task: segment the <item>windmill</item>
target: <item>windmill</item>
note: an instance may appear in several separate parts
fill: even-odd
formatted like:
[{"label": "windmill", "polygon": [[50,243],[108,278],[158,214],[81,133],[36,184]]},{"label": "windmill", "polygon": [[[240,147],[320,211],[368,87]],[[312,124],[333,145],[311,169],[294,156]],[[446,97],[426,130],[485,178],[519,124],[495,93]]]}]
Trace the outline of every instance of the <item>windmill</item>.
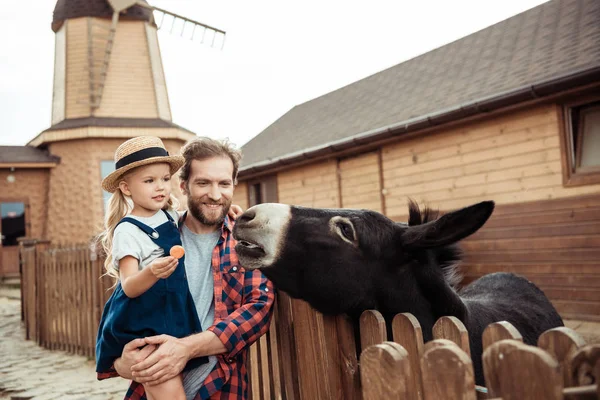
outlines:
[{"label": "windmill", "polygon": [[[187,26],[191,26],[190,40],[193,40],[197,32],[202,36],[202,43],[206,38],[208,33],[211,38],[210,46],[214,46],[220,35],[221,39],[221,49],[224,45],[225,31],[208,25],[184,16],[150,5],[144,1],[136,0],[106,0],[113,12],[110,27],[98,25],[98,30],[91,29],[89,33],[89,89],[89,104],[92,112],[100,107],[106,79],[119,18],[121,14],[126,14],[129,9],[136,6],[149,10],[152,16],[151,23],[157,25],[157,29],[161,29],[168,15],[172,21],[170,30],[172,34],[177,23],[181,23],[181,37],[185,32]],[[97,49],[98,43],[102,44],[104,38],[104,49],[98,55]],[[156,13],[160,15],[160,23],[156,24],[154,17]]]}]

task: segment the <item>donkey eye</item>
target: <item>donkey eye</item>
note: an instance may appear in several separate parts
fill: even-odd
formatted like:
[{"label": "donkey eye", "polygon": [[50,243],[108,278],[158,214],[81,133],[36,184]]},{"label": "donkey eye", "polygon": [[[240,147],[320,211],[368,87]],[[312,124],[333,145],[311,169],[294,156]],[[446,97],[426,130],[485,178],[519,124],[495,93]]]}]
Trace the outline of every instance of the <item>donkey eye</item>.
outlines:
[{"label": "donkey eye", "polygon": [[354,232],[351,226],[344,222],[338,222],[338,226],[341,232],[345,238],[351,241],[355,241]]}]

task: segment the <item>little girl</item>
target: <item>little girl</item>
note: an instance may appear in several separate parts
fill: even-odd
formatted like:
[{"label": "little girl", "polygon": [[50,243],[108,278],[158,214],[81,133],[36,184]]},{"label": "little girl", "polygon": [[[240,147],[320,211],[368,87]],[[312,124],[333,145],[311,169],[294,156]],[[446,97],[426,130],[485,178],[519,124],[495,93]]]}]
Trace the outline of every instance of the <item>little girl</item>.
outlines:
[{"label": "little girl", "polygon": [[[136,338],[165,334],[180,338],[202,330],[193,300],[189,291],[184,265],[184,256],[178,259],[169,255],[172,247],[182,245],[177,224],[177,199],[171,195],[171,177],[185,163],[182,156],[170,156],[159,138],[142,136],[130,139],[118,147],[115,154],[116,169],[102,181],[103,190],[113,193],[109,202],[104,231],[101,235],[101,241],[107,255],[105,266],[107,274],[119,279],[115,289],[105,306],[99,328],[96,347],[97,372],[109,371],[116,358],[121,356],[124,345]],[[165,399],[186,399],[181,375],[161,384],[152,386],[144,385],[148,400]],[[193,358],[186,366],[185,371],[207,362],[207,357]]]}]

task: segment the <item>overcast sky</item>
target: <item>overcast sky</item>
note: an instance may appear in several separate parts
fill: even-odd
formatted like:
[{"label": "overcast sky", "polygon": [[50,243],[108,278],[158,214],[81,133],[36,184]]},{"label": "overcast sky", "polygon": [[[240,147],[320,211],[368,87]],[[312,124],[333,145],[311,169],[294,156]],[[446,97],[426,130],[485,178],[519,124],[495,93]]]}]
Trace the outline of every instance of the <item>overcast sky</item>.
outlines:
[{"label": "overcast sky", "polygon": [[[546,0],[441,0],[397,1],[311,0],[296,1],[188,0],[148,0],[151,4],[228,31],[223,50],[183,38],[167,29],[158,32],[174,122],[199,134],[218,138],[227,137],[239,145],[244,144],[293,107],[467,35],[540,4]],[[0,14],[0,145],[23,145],[50,126],[54,47],[54,34],[50,27],[55,0],[2,0]]]}]

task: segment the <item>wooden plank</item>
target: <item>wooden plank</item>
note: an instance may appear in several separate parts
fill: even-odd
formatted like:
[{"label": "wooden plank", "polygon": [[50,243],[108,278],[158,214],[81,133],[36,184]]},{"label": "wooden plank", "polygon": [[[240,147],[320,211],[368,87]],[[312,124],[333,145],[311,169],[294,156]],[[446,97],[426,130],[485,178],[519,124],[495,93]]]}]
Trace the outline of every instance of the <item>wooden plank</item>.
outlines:
[{"label": "wooden plank", "polygon": [[387,335],[385,321],[381,313],[375,310],[365,310],[360,317],[360,332],[361,348],[363,351],[369,346],[382,343],[387,340]]},{"label": "wooden plank", "polygon": [[292,400],[300,399],[298,380],[298,365],[295,344],[295,335],[293,327],[293,319],[291,299],[288,295],[282,292],[278,291],[277,296],[277,341],[279,346],[278,350],[281,360],[286,361],[280,363],[280,373],[283,380],[284,399]]},{"label": "wooden plank", "polygon": [[263,399],[271,399],[271,377],[269,373],[269,369],[270,361],[268,347],[268,341],[266,335],[262,335],[259,340],[259,354],[260,360],[259,371],[258,371],[261,376],[261,384]]},{"label": "wooden plank", "polygon": [[563,318],[580,319],[595,321],[600,321],[600,302],[573,301],[561,300],[555,300],[551,299],[554,306],[559,313]]},{"label": "wooden plank", "polygon": [[486,349],[483,354],[484,374],[490,397],[496,397],[505,400],[520,400],[524,399],[539,400],[563,400],[562,389],[563,391],[562,376],[559,364],[552,356],[543,350],[535,347],[526,345],[517,341],[508,340],[495,343]]},{"label": "wooden plank", "polygon": [[458,346],[451,345],[449,346],[435,346],[425,351],[421,360],[421,367],[423,382],[423,400],[453,399],[476,400],[475,383],[474,373],[471,358],[462,350]]},{"label": "wooden plank", "polygon": [[545,350],[555,358],[560,365],[563,372],[563,385],[569,388],[571,380],[570,377],[572,373],[570,369],[571,365],[571,358],[586,344],[581,336],[571,329],[564,327],[557,327],[544,332],[538,339],[538,347]]},{"label": "wooden plank", "polygon": [[578,386],[589,385],[590,383],[594,383],[598,384],[600,381],[600,371],[598,367],[600,364],[600,344],[595,344],[591,345],[587,345],[579,349],[573,356],[570,362],[569,370],[571,373],[568,380],[568,387]]},{"label": "wooden plank", "polygon": [[250,347],[249,350],[249,373],[250,377],[249,377],[251,400],[258,400],[262,399],[261,395],[260,380],[260,370],[258,356],[258,342],[254,342]]},{"label": "wooden plank", "polygon": [[406,349],[411,367],[413,380],[411,392],[416,392],[415,399],[423,399],[422,377],[420,363],[423,352],[423,343],[422,330],[420,324],[414,315],[407,313],[396,314],[392,322],[392,332],[394,341]]},{"label": "wooden plank", "polygon": [[433,335],[434,339],[447,339],[453,342],[469,356],[471,356],[468,333],[465,326],[458,318],[451,316],[444,316],[437,320],[433,328]]},{"label": "wooden plank", "polygon": [[487,349],[491,345],[502,340],[510,339],[519,341],[523,342],[522,336],[518,330],[510,323],[506,321],[499,321],[501,322],[496,322],[489,325],[485,328],[482,337],[483,346],[483,350]]},{"label": "wooden plank", "polygon": [[465,254],[464,259],[467,262],[481,263],[488,262],[506,262],[511,263],[523,261],[534,262],[566,262],[570,261],[574,262],[591,261],[600,259],[600,248],[573,248],[569,249],[552,249],[541,251],[514,250],[509,252],[499,251],[473,252]]},{"label": "wooden plank", "polygon": [[490,218],[486,223],[484,229],[489,229],[501,227],[529,226],[534,225],[577,223],[600,220],[600,207],[592,208],[575,208],[559,210],[549,210],[526,213],[496,214],[496,209]]},{"label": "wooden plank", "polygon": [[507,263],[503,262],[482,264],[478,263],[468,263],[464,262],[460,264],[459,268],[462,273],[479,277],[485,274],[502,271],[505,272],[511,272],[529,276],[536,274],[552,274],[559,278],[560,275],[583,274],[596,274],[600,272],[598,269],[598,263],[594,261],[587,261],[579,263],[557,263],[549,262],[537,263],[539,262],[531,263],[524,262],[514,263]]},{"label": "wooden plank", "polygon": [[517,239],[476,240],[466,240],[461,243],[461,247],[464,251],[471,252],[496,251],[531,250],[571,249],[576,248],[596,248],[600,247],[600,234],[598,235],[577,235],[562,237],[563,236],[543,237],[534,237],[527,240]]},{"label": "wooden plank", "polygon": [[269,330],[266,334],[268,338],[269,358],[270,362],[269,365],[269,372],[271,376],[271,388],[272,398],[276,400],[282,400],[282,388],[279,363],[280,363],[277,340],[277,302],[275,302],[271,323]]},{"label": "wooden plank", "polygon": [[414,394],[410,392],[411,373],[410,366],[406,350],[396,343],[390,342],[384,342],[384,343],[371,346],[363,351],[360,358],[362,391],[364,400],[379,400],[412,399]]},{"label": "wooden plank", "polygon": [[340,398],[351,400],[361,400],[362,396],[361,392],[359,366],[356,351],[356,345],[353,325],[349,317],[345,315],[340,315],[336,317],[336,324],[338,343],[337,345],[339,353],[339,369],[341,372],[341,384],[342,392]]}]

